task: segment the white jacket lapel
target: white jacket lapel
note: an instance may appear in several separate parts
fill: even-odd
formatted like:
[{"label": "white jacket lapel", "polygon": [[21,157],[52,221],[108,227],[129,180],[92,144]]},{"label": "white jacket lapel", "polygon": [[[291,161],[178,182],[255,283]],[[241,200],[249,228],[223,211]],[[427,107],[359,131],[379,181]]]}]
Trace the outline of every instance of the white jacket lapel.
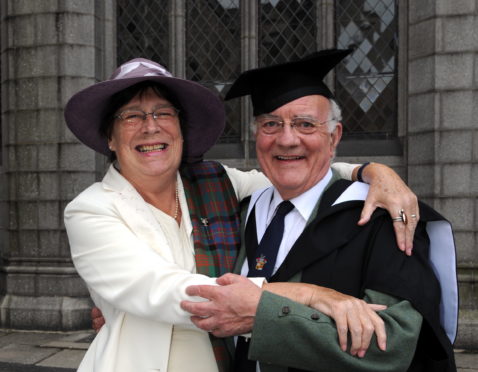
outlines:
[{"label": "white jacket lapel", "polygon": [[164,258],[170,262],[174,261],[171,250],[164,233],[152,212],[150,208],[141,196],[131,184],[111,165],[102,182],[104,189],[114,192],[113,203],[126,225],[139,237],[143,240],[149,242],[150,246]]}]

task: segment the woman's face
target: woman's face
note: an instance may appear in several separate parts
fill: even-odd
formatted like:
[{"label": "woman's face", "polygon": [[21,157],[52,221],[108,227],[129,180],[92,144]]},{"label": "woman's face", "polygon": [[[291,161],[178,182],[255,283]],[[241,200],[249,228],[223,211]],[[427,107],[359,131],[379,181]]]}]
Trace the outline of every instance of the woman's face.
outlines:
[{"label": "woman's face", "polygon": [[[152,88],[149,88],[141,94],[134,97],[117,111],[115,115],[122,115],[122,119],[117,117],[114,122],[112,134],[108,143],[111,150],[115,152],[120,166],[121,174],[134,185],[142,184],[142,182],[151,182],[151,178],[160,176],[165,180],[175,176],[181,162],[183,141],[178,117],[170,102],[156,94]],[[144,113],[160,113],[156,119],[151,114],[147,115],[145,120],[136,125],[131,125],[125,118],[130,116],[136,112],[141,114],[141,110]]]}]

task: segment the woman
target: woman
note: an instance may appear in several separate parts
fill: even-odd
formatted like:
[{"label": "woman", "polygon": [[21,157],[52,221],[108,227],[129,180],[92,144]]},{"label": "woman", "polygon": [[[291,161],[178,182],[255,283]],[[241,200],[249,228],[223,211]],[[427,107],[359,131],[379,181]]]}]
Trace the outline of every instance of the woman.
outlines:
[{"label": "woman", "polygon": [[231,271],[239,243],[239,207],[238,202],[253,191],[269,184],[263,175],[254,171],[246,173],[223,167],[216,163],[200,161],[203,155],[216,141],[224,127],[224,109],[220,100],[208,90],[193,82],[175,78],[160,65],[144,59],[135,59],[120,66],[109,80],[94,85],[74,95],[67,104],[65,115],[68,126],[83,143],[113,160],[102,182],[94,183],[69,204],[65,211],[65,222],[75,267],[88,286],[93,300],[103,312],[107,325],[101,329],[82,361],[79,371],[216,371],[217,367],[208,334],[192,326],[188,314],[180,309],[179,301],[191,298],[185,294],[185,288],[192,284],[210,284],[215,282],[214,277]]}]

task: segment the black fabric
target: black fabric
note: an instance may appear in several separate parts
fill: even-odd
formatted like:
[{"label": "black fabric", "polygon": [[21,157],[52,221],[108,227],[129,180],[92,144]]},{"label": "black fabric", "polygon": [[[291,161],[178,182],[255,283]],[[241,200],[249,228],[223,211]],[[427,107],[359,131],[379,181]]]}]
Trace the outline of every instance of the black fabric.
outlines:
[{"label": "black fabric", "polygon": [[249,346],[249,340],[247,340],[243,337],[239,335],[237,342],[235,351],[233,368],[233,372],[256,372],[256,366],[257,362],[253,360],[249,360],[247,356],[248,356]]},{"label": "black fabric", "polygon": [[[302,272],[302,282],[310,283],[328,287],[359,298],[363,297],[365,289],[370,289],[408,300],[423,317],[424,321],[419,338],[416,353],[409,371],[444,372],[456,371],[452,346],[440,324],[439,319],[440,285],[429,264],[429,240],[426,230],[426,222],[444,219],[425,204],[420,203],[420,220],[415,235],[413,256],[407,256],[397,248],[392,220],[385,210],[379,209],[372,216],[371,221],[364,226],[357,225],[363,205],[363,201],[352,201],[330,206],[348,186],[350,181],[339,180],[332,185],[324,193],[315,218],[305,229],[292,248],[278,271],[271,277],[270,281],[287,281],[298,272]],[[247,234],[252,232],[246,228],[246,243],[255,238]]]},{"label": "black fabric", "polygon": [[251,95],[254,116],[274,111],[277,108],[300,97],[316,94],[329,98],[334,98],[332,93],[323,81],[328,72],[332,69],[352,51],[346,50],[329,49],[313,53],[299,60],[271,66],[245,71],[235,81],[225,96],[226,100],[247,95]]}]

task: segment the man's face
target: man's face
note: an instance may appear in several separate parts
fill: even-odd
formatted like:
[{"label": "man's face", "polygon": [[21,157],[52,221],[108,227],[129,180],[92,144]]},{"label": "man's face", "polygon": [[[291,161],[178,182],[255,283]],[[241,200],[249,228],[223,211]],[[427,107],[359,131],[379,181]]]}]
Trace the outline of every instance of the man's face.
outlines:
[{"label": "man's face", "polygon": [[341,137],[342,127],[339,122],[333,132],[329,133],[327,125],[320,126],[313,134],[302,134],[289,125],[291,120],[298,117],[307,117],[319,122],[326,122],[329,118],[330,103],[328,99],[319,95],[311,95],[299,98],[280,107],[266,116],[277,117],[286,122],[282,130],[274,134],[266,134],[258,127],[256,133],[256,147],[258,160],[264,172],[285,200],[298,196],[317,184],[326,174],[330,166],[330,162],[334,155],[335,149]]}]

